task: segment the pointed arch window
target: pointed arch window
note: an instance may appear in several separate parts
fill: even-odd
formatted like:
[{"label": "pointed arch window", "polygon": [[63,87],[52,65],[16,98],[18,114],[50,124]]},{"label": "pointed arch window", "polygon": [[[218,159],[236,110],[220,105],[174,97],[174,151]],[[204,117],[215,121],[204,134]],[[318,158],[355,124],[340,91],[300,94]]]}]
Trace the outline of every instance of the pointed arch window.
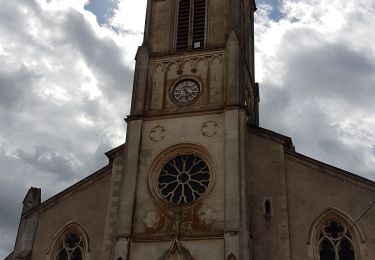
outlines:
[{"label": "pointed arch window", "polygon": [[54,260],[87,260],[89,250],[88,249],[88,237],[86,233],[78,224],[74,223],[70,223],[58,232],[55,237],[54,241],[51,245],[50,249],[48,250],[47,259]]},{"label": "pointed arch window", "polygon": [[84,260],[84,242],[82,237],[79,233],[75,232],[70,232],[66,234],[65,234],[62,239],[58,248],[58,250],[55,259],[58,260]]},{"label": "pointed arch window", "polygon": [[185,51],[193,49],[200,49],[204,47],[205,41],[206,15],[206,0],[180,0],[178,4],[177,33],[176,31],[176,51]]},{"label": "pointed arch window", "polygon": [[352,236],[345,225],[339,221],[335,219],[330,219],[322,226],[319,233],[318,242],[319,260],[356,260],[354,243],[352,237]]}]

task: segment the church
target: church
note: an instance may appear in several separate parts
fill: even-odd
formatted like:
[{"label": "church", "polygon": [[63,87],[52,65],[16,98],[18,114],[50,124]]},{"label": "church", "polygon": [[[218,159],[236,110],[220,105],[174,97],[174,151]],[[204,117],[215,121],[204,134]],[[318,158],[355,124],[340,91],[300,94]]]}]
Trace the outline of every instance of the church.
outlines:
[{"label": "church", "polygon": [[125,144],[105,153],[109,160],[108,165],[49,199],[41,203],[41,189],[31,187],[24,200],[14,250],[5,260],[257,260],[375,260],[375,183],[369,180],[297,153],[291,138],[263,128],[259,126],[259,88],[254,77],[254,14],[256,7],[254,0],[148,0],[143,44],[137,50],[132,100],[130,114],[126,117],[127,127]]}]

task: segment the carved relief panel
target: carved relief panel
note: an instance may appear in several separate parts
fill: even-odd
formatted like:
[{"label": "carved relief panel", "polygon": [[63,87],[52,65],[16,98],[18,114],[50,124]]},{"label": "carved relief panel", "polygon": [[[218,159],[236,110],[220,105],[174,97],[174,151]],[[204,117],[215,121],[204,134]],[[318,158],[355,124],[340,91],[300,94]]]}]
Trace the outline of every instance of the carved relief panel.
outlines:
[{"label": "carved relief panel", "polygon": [[[170,112],[185,110],[193,110],[202,109],[220,106],[224,101],[223,99],[224,87],[224,77],[225,57],[224,52],[216,52],[212,54],[188,56],[156,60],[151,62],[151,71],[149,87],[148,106],[148,111],[155,113],[163,111]],[[182,99],[186,97],[187,102],[179,102],[178,98]],[[184,88],[183,84],[188,84],[192,85]]]}]

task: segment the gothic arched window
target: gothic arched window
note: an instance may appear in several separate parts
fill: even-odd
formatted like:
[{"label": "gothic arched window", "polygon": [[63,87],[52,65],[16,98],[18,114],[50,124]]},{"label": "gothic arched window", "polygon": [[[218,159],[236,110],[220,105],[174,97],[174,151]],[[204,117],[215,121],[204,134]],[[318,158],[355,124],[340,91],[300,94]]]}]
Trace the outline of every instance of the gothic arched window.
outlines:
[{"label": "gothic arched window", "polygon": [[176,51],[183,51],[193,49],[199,49],[204,47],[205,36],[206,18],[206,0],[180,0],[178,6],[177,30],[176,35]]},{"label": "gothic arched window", "polygon": [[330,219],[321,227],[318,239],[318,250],[319,260],[355,260],[355,249],[352,237],[348,229],[344,224],[339,221],[335,219]]},{"label": "gothic arched window", "polygon": [[75,232],[69,232],[63,236],[60,242],[55,259],[58,260],[84,260],[84,241],[82,237],[79,233]]},{"label": "gothic arched window", "polygon": [[87,259],[87,255],[89,251],[88,246],[88,237],[86,233],[80,225],[76,223],[70,223],[59,231],[56,235],[54,240],[47,254],[47,260],[83,260]]}]

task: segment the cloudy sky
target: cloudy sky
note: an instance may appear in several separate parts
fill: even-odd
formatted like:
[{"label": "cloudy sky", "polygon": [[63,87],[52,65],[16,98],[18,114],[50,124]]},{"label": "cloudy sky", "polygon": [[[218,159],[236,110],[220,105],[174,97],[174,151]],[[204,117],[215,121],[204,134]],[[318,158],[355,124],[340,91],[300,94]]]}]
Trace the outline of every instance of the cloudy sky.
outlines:
[{"label": "cloudy sky", "polygon": [[[107,160],[103,153],[122,143],[126,135],[124,119],[129,110],[134,64],[133,60],[137,46],[141,44],[146,0],[0,0],[0,259],[4,258],[12,249],[14,242],[23,198],[30,186],[41,187],[44,200],[105,165]],[[375,180],[375,29],[375,0],[259,0],[256,21],[256,63],[257,77],[261,90],[261,126],[292,137],[298,152]]]}]

